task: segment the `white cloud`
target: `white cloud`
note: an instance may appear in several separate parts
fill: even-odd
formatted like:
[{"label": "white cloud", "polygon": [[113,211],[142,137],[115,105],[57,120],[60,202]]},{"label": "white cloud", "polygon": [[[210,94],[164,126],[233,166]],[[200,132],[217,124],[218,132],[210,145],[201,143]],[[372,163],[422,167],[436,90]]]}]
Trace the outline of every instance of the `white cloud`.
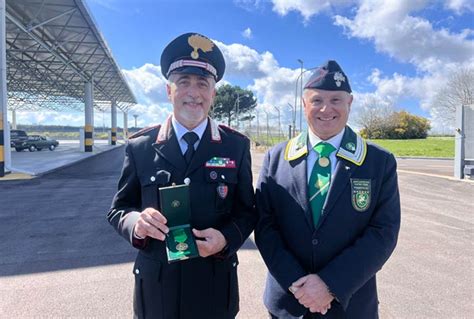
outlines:
[{"label": "white cloud", "polygon": [[474,58],[474,43],[469,37],[472,32],[468,30],[458,33],[453,33],[446,29],[435,30],[430,22],[423,18],[410,15],[410,13],[418,11],[427,5],[428,1],[422,0],[376,1],[364,0],[353,19],[337,15],[334,19],[334,24],[344,28],[348,36],[372,40],[377,50],[386,54],[400,61],[412,63],[417,68],[424,71],[433,72],[447,63],[460,63]]},{"label": "white cloud", "polygon": [[474,11],[474,3],[470,0],[447,0],[445,4],[446,7],[454,11],[459,14],[460,14],[465,11]]},{"label": "white cloud", "polygon": [[148,126],[154,124],[158,124],[164,121],[171,112],[172,109],[166,94],[166,85],[167,81],[161,73],[161,67],[150,63],[147,63],[140,67],[129,70],[122,70],[126,78],[129,85],[136,96],[139,103],[133,106],[129,111],[129,116],[128,121],[129,127],[133,127],[135,124],[134,114],[138,115],[136,124],[140,127]]},{"label": "white cloud", "polygon": [[[61,125],[62,123],[66,123],[65,125],[79,126],[83,126],[85,121],[84,114],[79,112],[72,112],[64,113],[66,112],[46,111],[35,111],[37,112],[18,110],[16,113],[16,120],[17,124],[45,125]],[[8,118],[11,120],[11,117]]]},{"label": "white cloud", "polygon": [[[436,94],[445,85],[450,73],[457,71],[455,70],[461,66],[458,64],[452,64],[447,66],[439,72],[417,77],[410,77],[395,73],[390,76],[383,75],[380,70],[374,69],[368,79],[371,83],[375,85],[377,89],[372,93],[376,96],[394,105],[398,109],[404,108],[402,102],[405,99],[414,99],[419,101],[420,108],[431,113],[431,108],[433,104],[433,100]],[[430,117],[433,130],[439,132],[445,132],[451,128],[449,123],[440,118]],[[462,64],[466,67],[468,64]]]},{"label": "white cloud", "polygon": [[147,63],[140,67],[129,70],[122,70],[130,87],[136,96],[139,102],[148,104],[159,103],[167,103],[167,98],[165,86],[167,81],[161,73],[161,67],[148,63]]},{"label": "white cloud", "polygon": [[[474,61],[474,41],[472,40],[473,30],[467,29],[457,33],[444,28],[435,29],[432,23],[426,19],[415,15],[419,11],[432,4],[425,0],[409,0],[383,1],[363,0],[357,9],[354,18],[349,18],[338,15],[334,17],[334,24],[343,27],[348,36],[372,41],[379,52],[389,55],[399,61],[411,63],[416,69],[418,74],[412,77],[396,73],[389,75],[384,75],[376,68],[368,78],[371,83],[376,86],[375,94],[397,105],[404,99],[417,99],[422,110],[429,111],[435,94],[446,82],[449,74],[462,66],[472,65]],[[473,10],[471,3],[461,0],[452,0],[445,3],[445,7],[458,13],[464,10]],[[432,118],[433,129],[441,129],[445,124]]]},{"label": "white cloud", "polygon": [[227,45],[221,42],[214,40],[221,50],[226,60],[226,75],[230,74],[240,76],[246,76],[250,78],[258,78],[264,75],[266,70],[269,66],[277,64],[270,52],[269,53],[262,55],[255,50],[244,45],[235,43]]},{"label": "white cloud", "polygon": [[272,0],[273,6],[274,11],[281,15],[285,15],[292,11],[300,12],[303,17],[305,21],[308,21],[312,16],[324,11],[327,11],[335,7],[351,4],[355,2],[355,0]]},{"label": "white cloud", "polygon": [[248,11],[252,11],[261,7],[261,4],[265,1],[261,0],[235,0],[233,1],[235,5]]},{"label": "white cloud", "polygon": [[252,31],[250,27],[247,27],[242,33],[242,35],[244,38],[251,39],[253,36]]},{"label": "white cloud", "polygon": [[171,104],[137,104],[131,108],[128,113],[128,127],[135,127],[135,119],[132,115],[138,115],[137,119],[137,123],[138,127],[145,127],[162,123],[168,116],[171,112]]},{"label": "white cloud", "polygon": [[299,69],[292,70],[284,67],[280,67],[278,61],[274,58],[273,54],[267,51],[260,53],[250,47],[240,44],[226,44],[216,41],[219,47],[222,51],[226,60],[226,78],[237,76],[246,76],[254,80],[247,88],[253,91],[258,100],[258,109],[262,109],[272,115],[272,122],[277,120],[276,116],[278,112],[274,107],[279,107],[284,122],[288,122],[292,114],[289,110],[288,103],[294,104],[294,91],[296,79],[300,73]]}]

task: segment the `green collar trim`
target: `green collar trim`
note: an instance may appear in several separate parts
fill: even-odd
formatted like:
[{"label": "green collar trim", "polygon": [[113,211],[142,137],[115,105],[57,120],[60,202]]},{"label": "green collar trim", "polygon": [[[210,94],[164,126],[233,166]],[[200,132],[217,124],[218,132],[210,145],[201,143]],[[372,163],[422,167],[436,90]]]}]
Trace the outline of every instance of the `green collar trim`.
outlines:
[{"label": "green collar trim", "polygon": [[[341,158],[360,166],[363,164],[367,153],[367,144],[365,140],[348,126],[346,126],[344,134],[340,146],[336,155]],[[285,150],[284,159],[288,161],[296,160],[297,159],[308,154],[308,149],[307,145],[308,133],[304,131],[295,137],[289,140]]]},{"label": "green collar trim", "polygon": [[358,166],[362,165],[365,159],[367,152],[367,144],[365,140],[361,136],[356,133],[347,125],[338,151],[336,155],[337,156],[355,164]]},{"label": "green collar trim", "polygon": [[308,154],[307,145],[307,141],[308,135],[306,131],[303,131],[295,137],[289,140],[286,147],[284,156],[285,160],[290,161],[297,159]]}]

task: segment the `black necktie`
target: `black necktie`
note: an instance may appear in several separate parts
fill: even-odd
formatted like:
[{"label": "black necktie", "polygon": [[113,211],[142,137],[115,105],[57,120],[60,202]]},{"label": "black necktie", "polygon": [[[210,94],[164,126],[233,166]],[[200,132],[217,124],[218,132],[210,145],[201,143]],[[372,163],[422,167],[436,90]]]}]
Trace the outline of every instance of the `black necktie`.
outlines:
[{"label": "black necktie", "polygon": [[198,140],[199,138],[197,134],[193,132],[188,132],[183,135],[183,139],[185,140],[188,145],[186,152],[184,154],[185,160],[187,165],[188,163],[188,166],[195,152],[194,145]]}]

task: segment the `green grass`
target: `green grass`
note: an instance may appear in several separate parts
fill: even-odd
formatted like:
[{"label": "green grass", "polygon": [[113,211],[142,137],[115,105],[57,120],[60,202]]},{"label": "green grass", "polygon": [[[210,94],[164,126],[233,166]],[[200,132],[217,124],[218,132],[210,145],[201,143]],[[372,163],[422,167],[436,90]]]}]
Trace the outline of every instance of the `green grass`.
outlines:
[{"label": "green grass", "polygon": [[442,157],[454,158],[454,137],[429,137],[426,139],[400,140],[369,140],[372,142],[392,152],[396,156]]}]

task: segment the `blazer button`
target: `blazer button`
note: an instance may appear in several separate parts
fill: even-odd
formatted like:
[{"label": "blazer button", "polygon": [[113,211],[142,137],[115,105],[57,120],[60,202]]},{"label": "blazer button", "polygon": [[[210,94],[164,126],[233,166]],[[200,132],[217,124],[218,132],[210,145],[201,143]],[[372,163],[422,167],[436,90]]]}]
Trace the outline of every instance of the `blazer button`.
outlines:
[{"label": "blazer button", "polygon": [[313,239],[312,242],[313,245],[318,245],[319,242],[318,239]]},{"label": "blazer button", "polygon": [[137,276],[140,272],[138,268],[135,269],[135,274],[137,274]]}]

